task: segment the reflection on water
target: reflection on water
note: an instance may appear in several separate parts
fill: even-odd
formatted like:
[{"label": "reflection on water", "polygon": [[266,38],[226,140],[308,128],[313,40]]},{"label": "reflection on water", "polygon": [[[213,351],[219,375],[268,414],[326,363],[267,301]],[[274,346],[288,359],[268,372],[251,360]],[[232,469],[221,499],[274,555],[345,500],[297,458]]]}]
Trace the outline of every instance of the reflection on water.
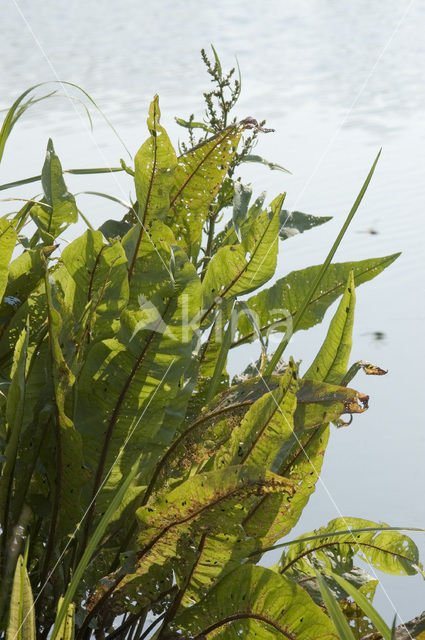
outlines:
[{"label": "reflection on water", "polygon": [[[425,439],[422,418],[425,305],[424,301],[425,107],[425,4],[421,2],[364,0],[337,2],[329,0],[300,0],[296,3],[230,1],[123,0],[119,3],[89,0],[64,3],[22,0],[19,4],[35,35],[31,34],[12,2],[2,7],[0,107],[6,107],[27,86],[56,77],[78,83],[88,90],[118,127],[133,153],[146,135],[144,123],[148,102],[156,91],[160,94],[164,123],[175,140],[182,135],[172,118],[202,110],[201,93],[209,81],[199,60],[199,49],[213,41],[224,61],[232,65],[236,54],[243,73],[243,89],[239,115],[266,119],[278,132],[262,138],[257,152],[292,169],[293,177],[253,166],[242,173],[256,191],[288,190],[287,207],[334,217],[332,222],[284,243],[279,261],[279,274],[322,261],[367,172],[379,146],[385,149],[368,193],[336,260],[358,259],[404,251],[390,271],[359,290],[353,360],[366,359],[389,370],[388,376],[376,380],[359,375],[354,385],[371,396],[370,411],[354,420],[350,427],[333,434],[322,480],[295,533],[321,525],[341,513],[414,526],[425,525],[425,505],[423,500]],[[17,128],[7,148],[0,183],[39,172],[47,139],[52,134],[65,167],[115,165],[124,152],[110,131],[97,117],[93,138],[66,99],[57,99],[52,105],[36,107]],[[424,586],[416,578],[392,579],[385,576],[384,583],[401,616],[412,616],[423,608]],[[70,176],[69,185],[74,192],[86,189],[104,190],[128,200],[128,178],[114,173],[113,182],[103,177],[93,178],[94,186],[85,179]],[[290,350],[308,366],[326,329],[325,325],[295,336]],[[121,213],[110,203],[82,197],[80,205],[94,224]],[[258,353],[246,347],[232,364],[235,372]],[[392,606],[382,594],[378,597],[382,609],[391,620]],[[18,195],[34,196],[34,189],[21,189]],[[395,28],[411,3],[411,8],[397,32]],[[423,537],[417,539],[425,556]]]}]

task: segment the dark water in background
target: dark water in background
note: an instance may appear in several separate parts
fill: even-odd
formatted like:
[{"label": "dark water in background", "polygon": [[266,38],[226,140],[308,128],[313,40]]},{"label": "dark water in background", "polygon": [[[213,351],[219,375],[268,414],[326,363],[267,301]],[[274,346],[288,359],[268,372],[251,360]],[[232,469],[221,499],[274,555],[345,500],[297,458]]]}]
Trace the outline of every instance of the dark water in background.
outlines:
[{"label": "dark water in background", "polygon": [[[370,411],[356,418],[349,429],[333,431],[321,481],[294,534],[313,529],[342,514],[425,528],[425,444],[423,411],[424,389],[424,326],[425,84],[425,2],[300,0],[292,5],[275,0],[261,2],[180,0],[69,1],[65,3],[49,0],[18,3],[33,32],[27,27],[13,0],[2,0],[0,74],[0,108],[5,108],[30,84],[58,78],[78,83],[88,91],[112,120],[133,154],[146,136],[145,117],[152,94],[159,92],[164,124],[175,141],[183,134],[173,121],[174,114],[184,117],[202,108],[201,92],[209,83],[199,58],[199,49],[213,41],[225,64],[232,65],[236,54],[242,70],[243,91],[238,114],[267,120],[277,133],[262,137],[257,149],[260,154],[291,169],[292,176],[252,166],[242,172],[257,192],[267,189],[270,196],[287,189],[287,207],[335,217],[331,223],[282,244],[277,275],[322,261],[359,189],[380,146],[384,151],[369,191],[335,260],[361,259],[403,251],[402,257],[375,281],[359,288],[352,360],[367,359],[390,370],[386,378],[357,377],[354,386],[371,396]],[[63,98],[35,108],[16,129],[7,148],[0,176],[0,183],[40,172],[47,137],[51,135],[65,168],[116,165],[125,152],[102,120],[96,117],[93,136],[88,131],[84,114]],[[395,608],[403,619],[413,616],[425,608],[425,588],[420,578],[397,578],[381,575],[386,594],[381,590],[376,601],[390,622]],[[70,190],[105,190],[128,199],[129,180],[117,173],[113,182],[103,177],[69,179]],[[295,336],[288,351],[308,366],[329,322],[329,313],[323,326]],[[122,214],[112,203],[82,195],[80,205],[93,224]],[[257,352],[250,348],[239,352],[233,369],[241,369]],[[425,537],[415,536],[425,558]],[[35,196],[35,186],[15,195]]]}]

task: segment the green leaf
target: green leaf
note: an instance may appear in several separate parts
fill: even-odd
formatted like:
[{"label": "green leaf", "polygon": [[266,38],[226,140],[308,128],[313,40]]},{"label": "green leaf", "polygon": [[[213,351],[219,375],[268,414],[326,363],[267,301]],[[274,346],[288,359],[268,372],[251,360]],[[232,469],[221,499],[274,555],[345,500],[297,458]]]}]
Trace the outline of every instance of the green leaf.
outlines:
[{"label": "green leaf", "polygon": [[[295,409],[297,384],[295,364],[291,362],[286,372],[279,380],[277,385],[273,391],[269,391],[253,403],[239,424],[235,420],[237,413],[236,405],[227,415],[228,433],[231,429],[231,437],[218,451],[214,459],[215,468],[228,468],[224,465],[242,464],[261,469],[274,469],[275,460],[287,441],[291,439],[293,428],[293,413]],[[211,586],[221,576],[237,567],[255,545],[255,540],[241,540],[241,531],[237,528],[233,531],[228,527],[221,533],[209,534],[203,539],[200,552],[190,572],[191,576],[185,592],[184,601],[191,602],[199,599],[207,586]],[[241,395],[246,404],[249,396],[247,388]],[[210,439],[210,435],[203,430],[203,441]],[[244,500],[247,507],[252,503],[252,498]],[[221,431],[220,427],[213,430],[213,436]],[[251,384],[251,395],[254,396],[254,388]],[[232,395],[234,400],[236,395],[234,388]],[[264,391],[268,385],[264,384]]]},{"label": "green leaf", "polygon": [[135,158],[135,183],[138,206],[138,231],[139,235],[130,266],[130,278],[132,275],[142,236],[153,220],[164,220],[170,207],[170,196],[174,181],[174,174],[177,164],[176,154],[165,130],[160,124],[160,112],[158,95],[156,95],[151,103],[147,123],[151,135],[138,151]]},{"label": "green leaf", "polygon": [[5,459],[1,469],[0,482],[0,519],[3,537],[7,545],[10,532],[9,527],[9,521],[10,515],[9,511],[13,496],[13,483],[23,420],[25,400],[25,377],[27,358],[29,326],[22,331],[15,348],[11,376],[11,382],[7,396],[6,414],[7,422],[7,433],[6,446],[4,452]]},{"label": "green leaf", "polygon": [[[230,318],[218,351],[213,374],[211,380],[209,381],[206,396],[206,403],[209,404],[215,395],[223,375],[223,371],[226,365],[228,353],[235,333],[235,325]],[[231,315],[236,311],[237,307],[235,302],[231,310]],[[210,343],[206,346],[209,347]]]},{"label": "green leaf", "polygon": [[352,333],[354,318],[355,298],[355,288],[353,271],[351,271],[348,277],[346,289],[336,312],[331,322],[325,339],[319,351],[311,365],[304,375],[304,379],[313,379],[327,382],[333,384],[341,384],[347,372],[352,343]]},{"label": "green leaf", "polygon": [[[65,617],[58,629],[59,640],[74,640],[75,633],[75,606],[72,602],[68,607]],[[58,615],[63,605],[64,599],[61,595],[58,602]]]},{"label": "green leaf", "polygon": [[239,423],[250,407],[263,394],[269,390],[262,380],[254,380],[238,386],[226,389],[188,425],[183,428],[158,464],[151,482],[151,487],[159,487],[185,480],[193,465],[198,465],[212,457],[220,447],[230,438],[232,428]]},{"label": "green leaf", "polygon": [[9,621],[6,634],[6,640],[36,640],[36,633],[34,604],[31,586],[22,555],[19,555],[16,566],[13,582],[10,605]]},{"label": "green leaf", "polygon": [[225,532],[205,532],[201,537],[195,553],[190,554],[190,549],[187,553],[186,562],[178,563],[175,568],[176,578],[179,588],[183,589],[181,604],[184,607],[192,605],[202,599],[210,588],[227,574],[238,568],[245,561],[247,554],[247,542],[241,534],[240,526],[232,527],[227,527]]},{"label": "green leaf", "polygon": [[[413,575],[422,570],[419,561],[418,549],[413,541],[407,536],[397,531],[379,531],[380,525],[372,521],[356,518],[349,517],[334,519],[326,526],[304,536],[321,534],[325,536],[315,540],[304,541],[302,536],[283,554],[280,563],[280,572],[290,575],[293,570],[301,571],[310,576],[317,561],[323,567],[327,567],[332,570],[335,565],[332,564],[334,556],[342,557],[346,566],[350,567],[354,555],[358,555],[365,562],[386,573],[396,575]],[[376,528],[376,530],[359,532],[347,532],[338,536],[326,535],[341,531],[346,531],[348,527],[353,529],[366,528]]]},{"label": "green leaf", "polygon": [[298,521],[318,481],[329,436],[329,428],[327,421],[333,414],[338,416],[342,413],[364,411],[360,400],[368,398],[351,389],[345,389],[335,386],[306,381],[302,379],[297,394],[297,408],[294,415],[295,431],[280,452],[278,458],[278,473],[293,480],[298,487],[293,497],[272,495],[259,498],[246,517],[243,524],[247,535],[255,538],[258,547],[265,548],[288,534]]},{"label": "green leaf", "polygon": [[201,602],[183,611],[171,625],[171,629],[185,633],[195,640],[199,640],[212,634],[222,640],[235,640],[240,637],[249,638],[257,637],[266,640],[293,638],[299,640],[317,638],[337,640],[336,632],[330,620],[302,589],[290,581],[282,578],[266,568],[245,565],[224,577],[207,595]]},{"label": "green leaf", "polygon": [[136,512],[141,525],[139,541],[143,553],[149,551],[154,544],[166,535],[171,538],[175,538],[175,532],[191,523],[196,522],[197,529],[207,527],[211,530],[220,530],[230,522],[232,526],[243,519],[245,509],[243,503],[244,499],[252,495],[269,493],[275,491],[293,493],[292,481],[262,469],[245,465],[235,465],[218,470],[195,475],[171,491],[158,497],[153,496],[146,505]]},{"label": "green leaf", "polygon": [[[356,640],[362,640],[362,638],[370,633],[376,633],[376,628],[371,621],[355,601],[345,600],[343,604],[343,611],[346,618],[353,628],[353,632],[356,637]],[[363,594],[370,603],[372,605],[375,594],[379,581],[371,579],[370,581],[360,586],[356,585],[349,577],[344,576],[351,584],[357,587],[359,592]],[[337,584],[335,580],[333,584]],[[338,584],[338,588],[341,589]]]},{"label": "green leaf", "polygon": [[[256,317],[262,332],[266,334],[278,331],[287,331],[289,325],[288,319],[294,318],[301,307],[305,294],[305,289],[314,281],[321,269],[321,265],[317,265],[299,271],[295,271],[280,279],[271,287],[251,297],[247,302]],[[297,330],[305,330],[321,322],[327,309],[344,291],[349,273],[353,270],[355,287],[374,278],[399,257],[398,253],[385,257],[354,262],[331,264],[321,282],[320,289],[311,299],[302,318]],[[238,324],[239,338],[233,346],[255,339],[255,334],[248,320],[241,315]]]},{"label": "green leaf", "polygon": [[211,43],[211,47],[213,52],[215,63],[214,69],[221,80],[222,76],[222,69],[221,62],[214,46]]},{"label": "green leaf", "polygon": [[43,443],[43,454],[45,466],[48,470],[50,485],[53,489],[51,499],[52,499],[51,536],[50,541],[53,545],[53,539],[72,529],[75,523],[75,517],[81,510],[79,498],[80,490],[86,479],[83,473],[83,445],[81,437],[76,428],[70,414],[67,398],[74,386],[75,378],[65,358],[65,346],[70,337],[66,335],[63,320],[66,315],[62,306],[57,287],[46,266],[45,283],[48,321],[49,347],[47,365],[47,388],[49,396],[48,410],[50,414],[51,437]]},{"label": "green leaf", "polygon": [[[228,222],[223,230],[214,238],[214,247],[219,248],[225,245],[233,245],[241,241],[242,235],[242,229],[243,231],[243,235],[246,235],[246,231],[262,211],[265,198],[267,192],[262,192],[258,198],[254,202],[248,210],[244,220],[239,222],[242,228],[240,231],[240,238],[237,236],[233,222],[233,220]],[[225,206],[234,206],[233,197],[235,193],[234,186],[231,187],[231,197]],[[229,179],[225,178],[225,183]],[[233,185],[238,183],[232,183]]]},{"label": "green leaf", "polygon": [[259,163],[263,164],[272,170],[278,170],[290,174],[291,172],[280,165],[269,161],[258,155],[248,154],[242,157],[242,161],[245,162],[255,163]]},{"label": "green leaf", "polygon": [[385,640],[391,640],[391,630],[378,612],[364,595],[344,578],[332,572],[332,577],[357,604],[370,620]]},{"label": "green leaf", "polygon": [[213,129],[212,129],[202,122],[196,122],[191,120],[187,121],[181,118],[177,117],[173,118],[175,119],[176,123],[185,128],[192,129],[201,129],[205,131],[210,133],[214,133]]},{"label": "green leaf", "polygon": [[[114,242],[111,246],[104,243],[102,233],[98,231],[87,230],[84,234],[72,242],[63,250],[61,259],[68,272],[72,277],[76,285],[73,303],[73,311],[76,318],[83,314],[86,305],[91,304],[91,316],[86,330],[93,337],[99,339],[110,335],[111,325],[111,319],[118,318],[127,303],[129,295],[129,289],[127,275],[127,258],[121,242]],[[95,322],[98,315],[99,321]]]},{"label": "green leaf", "polygon": [[296,365],[292,360],[286,372],[279,380],[277,388],[266,393],[251,406],[239,424],[233,427],[230,440],[216,455],[214,463],[216,468],[231,464],[243,464],[276,470],[273,465],[281,449],[287,441],[291,439],[294,427],[293,422],[293,417],[296,407],[296,393],[298,386]]},{"label": "green leaf", "polygon": [[184,248],[190,257],[197,257],[201,240],[202,231],[209,209],[227,172],[229,166],[235,154],[244,127],[240,125],[232,125],[179,157],[175,175],[175,183],[171,194],[170,211],[167,221],[175,234],[178,244]]},{"label": "green leaf", "polygon": [[[246,503],[254,496],[267,494],[273,492],[293,494],[293,484],[285,478],[264,470],[243,465],[244,466],[230,466],[218,471],[212,471],[195,475],[175,488],[158,496],[153,495],[144,507],[138,509],[137,514],[141,527],[138,543],[140,548],[134,570],[123,579],[120,589],[128,589],[131,584],[143,584],[142,594],[155,594],[155,584],[163,581],[171,567],[175,572],[178,566],[180,580],[184,580],[191,571],[190,561],[193,549],[206,532],[213,534],[223,532],[227,535],[235,530],[241,522],[247,511]],[[242,531],[238,531],[243,538]]]},{"label": "green leaf", "polygon": [[17,241],[17,235],[15,230],[11,223],[3,217],[0,221],[0,303],[6,288],[8,277],[8,268],[11,257]]},{"label": "green leaf", "polygon": [[203,291],[204,318],[206,318],[217,303],[217,299],[226,301],[250,292],[263,285],[273,276],[276,268],[278,245],[278,228],[279,222],[278,211],[271,216],[265,211],[256,218],[248,232],[240,244],[221,247],[209,262],[202,287]]},{"label": "green leaf", "polygon": [[[366,594],[369,598],[373,598],[375,590],[379,582],[371,577],[365,570],[354,567],[352,569],[341,574],[349,583]],[[301,572],[291,574],[291,579],[295,580],[310,596],[316,604],[323,605],[323,599],[316,576],[308,576]],[[331,591],[338,601],[342,601],[346,600],[346,593],[334,579],[327,573],[323,577]],[[362,611],[356,608],[353,612],[348,605],[353,603],[344,602],[342,603],[344,614],[348,620],[350,616],[361,617]],[[278,564],[271,568],[278,572]]]},{"label": "green leaf", "polygon": [[275,543],[290,532],[298,521],[310,497],[314,492],[317,481],[318,481],[329,436],[329,426],[324,424],[299,436],[282,462],[277,472],[295,482],[297,489],[292,497],[288,496],[270,495],[259,498],[246,517],[243,524],[246,534],[256,539],[257,548],[264,548]]},{"label": "green leaf", "polygon": [[[86,489],[94,495],[104,481],[102,488],[96,500],[98,512],[104,511],[112,493],[121,480],[125,465],[131,465],[143,450],[142,468],[145,480],[173,438],[175,427],[164,422],[165,411],[178,393],[182,374],[189,365],[192,356],[193,338],[200,307],[200,283],[194,268],[180,249],[176,247],[172,250],[169,245],[155,236],[155,248],[147,236],[143,238],[131,283],[129,303],[121,316],[121,327],[116,337],[91,344],[87,352],[87,357],[78,381],[76,420],[85,443],[85,460],[91,470],[93,480]],[[135,227],[123,241],[125,249],[139,231]],[[118,453],[124,445],[125,449],[122,468],[115,464]],[[173,262],[173,280],[169,279],[171,257]]]},{"label": "green leaf", "polygon": [[1,162],[7,140],[13,128],[17,121],[25,112],[30,106],[53,95],[52,93],[48,94],[37,99],[32,97],[28,98],[26,102],[24,101],[27,96],[36,89],[45,83],[39,83],[25,90],[15,101],[8,111],[2,125],[0,132],[0,162]]},{"label": "green leaf", "polygon": [[338,632],[340,640],[356,640],[351,629],[339,606],[338,602],[333,595],[326,583],[316,570],[316,574],[319,585],[326,608]]},{"label": "green leaf", "polygon": [[353,389],[337,385],[333,385],[315,380],[308,380],[304,378],[300,380],[300,386],[297,396],[297,401],[298,405],[294,415],[294,421],[297,432],[308,429],[312,429],[327,423],[337,421],[341,415],[346,414],[363,413],[368,407],[368,396],[361,393]]},{"label": "green leaf", "polygon": [[[114,168],[95,168],[77,169],[63,170],[63,173],[67,173],[79,175],[87,175],[120,172],[124,170],[122,167],[116,167]],[[0,185],[0,191],[40,181],[42,177],[41,175],[33,176],[8,183]]]},{"label": "green leaf", "polygon": [[327,222],[333,218],[331,217],[319,217],[297,211],[290,211],[282,209],[280,213],[280,229],[279,234],[281,239],[284,240],[296,235],[300,234],[317,226],[319,226]]},{"label": "green leaf", "polygon": [[122,238],[129,232],[132,227],[131,224],[124,221],[119,221],[111,219],[106,221],[99,227],[99,231],[101,231],[104,237],[108,240],[114,239],[118,237]]},{"label": "green leaf", "polygon": [[77,222],[78,218],[78,210],[76,205],[74,196],[68,192],[67,188],[64,181],[62,168],[59,159],[54,150],[53,144],[50,138],[47,147],[46,158],[42,172],[42,183],[45,199],[45,205],[34,205],[31,210],[31,216],[38,228],[43,241],[47,244],[53,244],[55,238],[61,234],[72,223]]}]

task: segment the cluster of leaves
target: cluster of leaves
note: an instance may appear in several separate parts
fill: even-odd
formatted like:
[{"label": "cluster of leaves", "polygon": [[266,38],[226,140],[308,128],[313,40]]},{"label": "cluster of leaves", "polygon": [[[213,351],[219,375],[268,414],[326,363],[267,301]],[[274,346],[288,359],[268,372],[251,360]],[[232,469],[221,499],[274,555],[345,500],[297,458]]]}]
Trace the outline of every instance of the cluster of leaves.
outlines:
[{"label": "cluster of leaves", "polygon": [[[218,118],[214,135],[177,155],[160,120],[158,97],[153,98],[147,121],[149,136],[136,154],[133,173],[137,201],[122,222],[107,221],[97,230],[90,227],[59,254],[57,239],[80,215],[73,195],[67,190],[61,165],[50,140],[41,177],[43,197],[0,219],[0,404],[1,471],[0,480],[1,565],[0,612],[2,635],[25,639],[152,638],[158,640],[211,638],[338,638],[338,618],[325,612],[324,605],[339,600],[359,639],[369,629],[355,604],[370,602],[377,582],[353,564],[356,556],[388,574],[414,574],[421,570],[416,547],[410,538],[386,525],[353,518],[335,520],[317,532],[287,543],[279,564],[267,570],[259,564],[264,552],[290,533],[314,491],[329,438],[330,423],[366,410],[368,397],[346,385],[359,366],[349,367],[356,287],[380,274],[398,255],[348,263],[318,265],[290,273],[259,293],[254,292],[274,277],[279,243],[328,220],[283,210],[284,193],[264,207],[264,194],[251,203],[251,189],[228,176],[244,131],[252,126],[252,118],[227,125]],[[296,331],[321,322],[328,307],[341,295],[341,300],[314,361],[304,374],[292,359],[285,364],[267,356],[269,333],[286,331],[289,316]],[[240,344],[260,339],[262,359],[231,384],[225,367],[230,353]],[[225,213],[229,196],[234,208],[218,233],[211,221]],[[217,57],[211,73],[223,78]],[[367,374],[380,371],[362,364]],[[23,235],[25,229],[35,229],[30,238]],[[0,135],[8,137],[7,122]]]}]

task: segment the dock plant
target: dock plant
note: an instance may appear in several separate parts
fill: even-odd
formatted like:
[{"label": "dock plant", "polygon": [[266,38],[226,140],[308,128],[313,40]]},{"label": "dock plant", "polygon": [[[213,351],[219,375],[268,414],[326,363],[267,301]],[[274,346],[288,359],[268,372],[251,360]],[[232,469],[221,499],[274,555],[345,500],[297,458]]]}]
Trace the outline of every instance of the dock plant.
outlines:
[{"label": "dock plant", "polygon": [[[286,169],[253,153],[256,144],[272,131],[252,116],[232,117],[242,84],[234,69],[226,74],[214,49],[212,62],[202,53],[214,88],[205,94],[206,112],[202,118],[177,119],[190,136],[176,148],[162,124],[158,95],[152,99],[147,118],[147,136],[130,165],[123,162],[112,168],[70,170],[95,182],[97,172],[126,171],[134,199],[119,218],[96,224],[66,187],[67,174],[50,139],[41,173],[0,187],[1,191],[40,182],[42,193],[0,218],[0,636],[8,640],[171,639],[295,638],[299,640],[365,636],[373,632],[388,640],[399,632],[384,623],[371,604],[378,581],[375,570],[401,575],[421,573],[417,547],[402,529],[356,517],[338,517],[316,531],[291,539],[290,534],[316,489],[330,436],[338,439],[338,427],[354,428],[368,407],[367,377],[352,382],[357,373],[384,375],[385,370],[366,361],[351,363],[350,355],[357,288],[376,277],[398,257],[398,253],[350,262],[333,262],[333,257],[365,193],[377,164],[377,157],[334,244],[324,249],[324,263],[275,277],[279,246],[331,219],[285,209],[285,194],[257,194],[237,176],[242,162],[257,163],[258,171]],[[328,309],[337,301],[324,341],[304,366],[288,349],[292,335],[321,323]],[[0,135],[0,156],[14,124],[37,99],[40,86],[21,95],[6,116]],[[228,362],[238,362],[238,349],[249,342],[257,353],[252,364],[233,378],[228,374]],[[263,555],[276,547],[284,549],[278,564],[266,569]],[[82,218],[88,228],[77,238],[72,226]],[[359,558],[370,570],[355,565]]]}]

